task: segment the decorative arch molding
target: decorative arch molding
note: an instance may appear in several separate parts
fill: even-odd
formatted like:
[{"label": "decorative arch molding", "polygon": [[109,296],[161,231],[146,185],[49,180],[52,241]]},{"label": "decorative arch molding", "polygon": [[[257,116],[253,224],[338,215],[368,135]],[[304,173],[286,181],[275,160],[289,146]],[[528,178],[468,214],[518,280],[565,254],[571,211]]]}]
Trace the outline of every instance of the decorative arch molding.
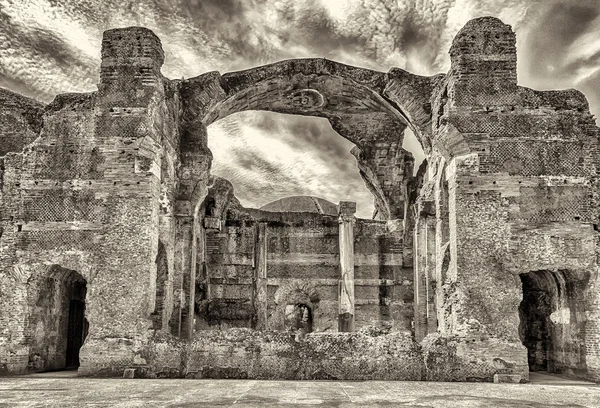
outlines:
[{"label": "decorative arch molding", "polygon": [[310,282],[302,280],[291,280],[279,286],[274,296],[275,303],[279,306],[284,306],[288,304],[303,303],[307,304],[313,308],[313,310],[318,307],[318,303],[320,302],[320,295],[317,286]]},{"label": "decorative arch molding", "polygon": [[[242,71],[223,74],[211,72],[181,82],[180,93],[182,106],[181,127],[185,133],[191,133],[233,113],[249,110],[263,110],[289,114],[325,117],[331,121],[342,120],[357,120],[357,116],[371,116],[375,114],[381,114],[412,128],[425,149],[430,145],[429,138],[431,134],[431,95],[435,86],[443,75],[428,77],[418,76],[399,69],[393,69],[388,73],[355,67],[322,58],[307,58],[282,61]],[[346,135],[341,135],[363,149],[369,138],[362,140]]]},{"label": "decorative arch molding", "polygon": [[[322,58],[308,58],[283,61],[242,71],[223,74],[211,72],[181,82],[179,90],[181,105],[180,125],[181,143],[180,191],[179,200],[188,201],[189,212],[199,204],[198,187],[207,182],[200,175],[200,168],[209,171],[212,157],[207,147],[207,126],[233,113],[249,110],[259,110],[327,118],[336,132],[356,145],[352,152],[358,162],[362,177],[375,199],[376,211],[379,219],[403,218],[406,193],[406,182],[412,175],[413,159],[411,154],[402,148],[404,130],[410,126],[424,148],[429,151],[431,143],[431,99],[433,91],[443,75],[428,77],[418,76],[399,69],[393,69],[388,73],[355,67]],[[389,168],[390,162],[394,164],[394,171]]]},{"label": "decorative arch molding", "polygon": [[23,265],[15,265],[11,268],[7,268],[8,272],[15,282],[19,284],[26,284],[31,277],[32,271],[30,267]]},{"label": "decorative arch molding", "polygon": [[59,280],[68,279],[88,281],[90,280],[85,277],[90,274],[66,267],[58,263],[54,263],[50,264],[17,264],[7,270],[16,283],[23,284],[27,284],[31,279],[46,278],[50,278]]}]

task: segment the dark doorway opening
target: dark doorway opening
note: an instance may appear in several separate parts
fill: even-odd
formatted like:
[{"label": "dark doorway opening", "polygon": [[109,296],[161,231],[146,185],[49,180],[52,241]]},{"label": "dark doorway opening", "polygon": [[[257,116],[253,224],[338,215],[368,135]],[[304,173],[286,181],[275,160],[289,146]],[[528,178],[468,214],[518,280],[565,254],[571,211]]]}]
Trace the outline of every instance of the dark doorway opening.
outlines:
[{"label": "dark doorway opening", "polygon": [[551,301],[551,294],[545,283],[544,276],[539,272],[534,272],[521,275],[522,286],[523,290],[523,299],[519,307],[520,323],[519,331],[521,342],[527,347],[529,371],[548,371],[548,354],[552,347],[552,341],[550,327],[550,316],[552,312]]},{"label": "dark doorway opening", "polygon": [[87,289],[86,281],[77,272],[71,271],[64,280],[64,289],[66,296],[63,305],[64,314],[66,314],[66,327],[63,326],[63,332],[66,336],[65,360],[64,369],[73,369],[78,368],[80,364],[79,357],[80,350],[87,335],[88,329],[88,324],[85,318],[85,300]]},{"label": "dark doorway opening", "polygon": [[539,270],[520,275],[523,293],[523,298],[519,308],[520,323],[519,330],[520,340],[527,348],[529,371],[534,372],[545,372],[577,376],[586,372],[584,337],[585,330],[584,293],[587,287],[588,275],[567,270]]},{"label": "dark doorway opening", "polygon": [[70,300],[69,311],[67,339],[66,360],[65,369],[71,369],[79,367],[79,352],[87,333],[87,327],[84,315],[84,302],[76,299]]},{"label": "dark doorway opening", "polygon": [[30,282],[31,286],[36,288],[38,296],[32,315],[30,328],[31,344],[29,359],[28,370],[32,372],[43,372],[75,369],[79,367],[80,363],[79,359],[80,351],[88,332],[88,324],[85,318],[85,303],[87,288],[86,280],[77,272],[56,265],[51,267],[48,275]]},{"label": "dark doorway opening", "polygon": [[301,330],[306,333],[312,332],[313,320],[311,308],[305,304],[291,304],[286,306],[285,315],[286,313],[286,325],[287,329],[292,330]]}]

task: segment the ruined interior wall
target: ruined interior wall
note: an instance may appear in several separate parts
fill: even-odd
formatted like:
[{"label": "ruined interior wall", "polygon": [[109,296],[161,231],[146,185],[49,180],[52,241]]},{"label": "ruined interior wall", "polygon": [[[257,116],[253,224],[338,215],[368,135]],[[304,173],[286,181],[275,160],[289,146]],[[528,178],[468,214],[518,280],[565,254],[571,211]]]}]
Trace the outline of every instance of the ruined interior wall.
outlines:
[{"label": "ruined interior wall", "polygon": [[[302,221],[278,223],[267,223],[266,235],[267,243],[267,264],[268,328],[272,330],[286,330],[286,309],[288,305],[304,304],[311,308],[313,321],[312,328],[314,332],[338,331],[338,283],[340,274],[338,265],[339,253],[337,217],[305,217]],[[301,218],[298,213],[295,218]]]},{"label": "ruined interior wall", "polygon": [[234,327],[252,327],[254,316],[252,301],[252,284],[254,276],[254,265],[255,228],[254,223],[250,225],[233,225],[226,221],[222,231],[210,230],[206,232],[206,262],[201,272],[197,277],[200,284],[199,290],[196,294],[199,315],[197,319],[197,329],[208,329]]},{"label": "ruined interior wall", "polygon": [[226,315],[231,308],[231,317],[220,327],[253,327],[255,302],[253,288],[256,263],[256,244],[257,222],[266,223],[267,303],[267,328],[274,330],[286,329],[285,310],[289,302],[307,304],[313,311],[313,331],[337,331],[337,295],[339,276],[338,257],[338,228],[337,217],[298,213],[271,213],[256,211],[255,217],[241,216],[225,219],[222,231],[207,231],[207,254],[206,273],[210,283],[206,293],[211,297],[207,304],[215,303],[221,309],[212,313]]},{"label": "ruined interior wall", "polygon": [[390,325],[395,330],[407,332],[412,332],[413,308],[413,274],[412,265],[405,262],[404,253],[404,230],[395,223],[385,223],[368,220],[358,219],[354,228],[355,262],[355,316],[357,329],[368,326]]},{"label": "ruined interior wall", "polygon": [[42,125],[42,117],[44,106],[42,103],[4,89],[0,89],[0,158],[10,152],[20,152],[27,145],[35,140],[39,135]]},{"label": "ruined interior wall", "polygon": [[[310,308],[312,317],[312,330],[316,332],[338,331],[339,241],[339,226],[337,217],[306,213],[272,213],[256,210],[246,210],[238,207],[227,213],[221,230],[206,230],[206,261],[203,276],[198,275],[199,283],[197,329],[240,327],[255,327],[257,311],[260,307],[255,285],[257,262],[257,225],[264,222],[266,239],[267,296],[266,300],[267,328],[271,330],[288,330],[286,309],[290,305],[304,304]],[[385,222],[358,219],[354,228],[355,268],[355,325],[357,329],[367,326],[387,325],[401,331],[410,332],[412,316],[412,269],[403,264],[403,230],[390,230]]]}]

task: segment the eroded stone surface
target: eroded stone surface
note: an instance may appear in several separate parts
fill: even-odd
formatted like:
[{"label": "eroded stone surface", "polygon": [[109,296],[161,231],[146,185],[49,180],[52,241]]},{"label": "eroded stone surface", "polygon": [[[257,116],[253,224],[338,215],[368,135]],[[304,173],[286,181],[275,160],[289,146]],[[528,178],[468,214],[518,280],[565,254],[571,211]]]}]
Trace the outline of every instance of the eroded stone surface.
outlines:
[{"label": "eroded stone surface", "polygon": [[[80,374],[120,376],[132,369],[138,376],[265,378],[413,379],[492,382],[495,376],[519,376],[526,381],[530,370],[545,370],[600,381],[600,296],[598,268],[598,129],[584,96],[576,90],[539,91],[517,86],[514,32],[497,18],[473,19],[459,32],[450,50],[450,72],[426,78],[395,68],[384,74],[323,59],[290,60],[234,73],[211,72],[186,80],[171,80],[161,75],[164,53],[159,39],[150,30],[136,26],[104,32],[98,92],[60,95],[47,106],[1,89],[0,95],[0,373],[7,374],[63,368],[76,358]],[[207,146],[207,125],[242,110],[262,110],[325,117],[340,135],[352,142],[360,173],[375,199],[374,220],[356,219],[350,201],[312,212],[272,211],[244,208],[236,198],[230,182],[210,175],[212,155]],[[428,157],[414,176],[412,155],[401,147],[406,126],[414,132]]]}]

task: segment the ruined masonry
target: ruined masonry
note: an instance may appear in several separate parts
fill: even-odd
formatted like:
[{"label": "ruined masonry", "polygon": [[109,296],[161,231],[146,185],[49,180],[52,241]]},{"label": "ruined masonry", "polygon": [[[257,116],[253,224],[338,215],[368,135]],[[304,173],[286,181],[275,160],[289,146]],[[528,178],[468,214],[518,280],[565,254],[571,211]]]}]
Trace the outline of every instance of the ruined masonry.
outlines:
[{"label": "ruined masonry", "polygon": [[[530,371],[548,371],[600,382],[600,337],[598,131],[585,98],[578,90],[538,91],[517,85],[515,34],[497,18],[472,19],[457,35],[450,50],[451,67],[448,73],[424,78],[393,67],[387,74],[320,59],[290,60],[235,73],[210,72],[188,80],[169,80],[160,74],[164,56],[160,41],[150,30],[136,26],[104,32],[98,92],[61,95],[47,106],[3,89],[0,93],[0,374],[11,374],[78,367],[80,375],[149,377],[475,381],[527,380]],[[338,134],[356,144],[352,151],[376,205],[373,219],[356,219],[354,202],[329,203],[315,198],[296,199],[304,212],[273,210],[291,204],[279,202],[260,210],[242,207],[229,182],[210,174],[212,154],[207,147],[207,125],[245,109],[324,117]],[[415,173],[413,156],[401,147],[406,127],[415,133],[427,157]]]}]

